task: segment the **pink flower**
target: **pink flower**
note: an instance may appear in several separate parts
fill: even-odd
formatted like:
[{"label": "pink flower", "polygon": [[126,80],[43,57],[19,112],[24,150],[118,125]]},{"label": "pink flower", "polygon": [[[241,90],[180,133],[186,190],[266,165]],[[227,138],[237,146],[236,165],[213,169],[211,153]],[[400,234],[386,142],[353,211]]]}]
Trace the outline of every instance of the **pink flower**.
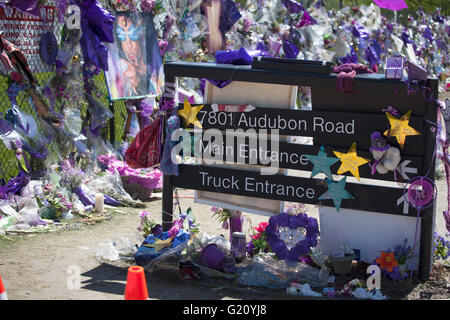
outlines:
[{"label": "pink flower", "polygon": [[179,231],[182,227],[183,222],[182,219],[176,219],[175,221],[174,219],[171,229],[169,231],[168,236],[171,237],[177,235]]},{"label": "pink flower", "polygon": [[150,215],[150,213],[146,211],[142,211],[140,215],[140,218],[143,218]]},{"label": "pink flower", "polygon": [[260,238],[261,234],[259,233],[254,235],[253,234],[252,239],[256,239],[255,240]]},{"label": "pink flower", "polygon": [[264,232],[268,225],[268,222],[261,222],[258,227],[255,227],[255,231],[256,229],[260,234]]}]

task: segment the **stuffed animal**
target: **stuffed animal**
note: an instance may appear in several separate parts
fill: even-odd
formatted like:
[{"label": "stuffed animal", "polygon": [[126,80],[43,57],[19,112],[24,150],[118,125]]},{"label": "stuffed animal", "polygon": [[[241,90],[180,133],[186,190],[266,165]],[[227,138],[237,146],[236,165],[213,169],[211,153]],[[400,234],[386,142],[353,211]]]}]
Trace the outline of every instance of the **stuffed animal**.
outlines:
[{"label": "stuffed animal", "polygon": [[373,132],[371,135],[371,146],[370,150],[373,156],[376,161],[372,170],[373,174],[375,169],[379,174],[385,174],[396,169],[401,159],[400,151],[398,148],[390,146],[387,142],[387,139],[380,134],[380,132]]}]

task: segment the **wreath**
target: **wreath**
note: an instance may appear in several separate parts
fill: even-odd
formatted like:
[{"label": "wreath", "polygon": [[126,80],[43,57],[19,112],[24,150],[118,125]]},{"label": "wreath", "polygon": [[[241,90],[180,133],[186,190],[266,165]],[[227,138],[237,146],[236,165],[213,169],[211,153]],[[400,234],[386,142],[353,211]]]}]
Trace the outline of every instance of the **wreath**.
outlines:
[{"label": "wreath", "polygon": [[[269,223],[266,229],[267,241],[279,259],[283,259],[291,261],[298,261],[301,256],[309,253],[311,247],[315,247],[317,243],[317,239],[319,232],[317,220],[302,213],[295,215],[284,213],[277,214],[269,219]],[[287,231],[294,235],[307,231],[301,239],[289,247],[286,243],[286,239],[283,239],[282,233]]]}]

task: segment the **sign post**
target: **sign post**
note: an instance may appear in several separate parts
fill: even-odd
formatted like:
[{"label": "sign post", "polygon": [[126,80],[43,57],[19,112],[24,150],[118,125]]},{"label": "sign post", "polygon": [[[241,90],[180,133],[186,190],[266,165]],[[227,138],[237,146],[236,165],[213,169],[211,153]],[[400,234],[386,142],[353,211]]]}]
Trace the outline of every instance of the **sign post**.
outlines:
[{"label": "sign post", "polygon": [[[426,100],[421,89],[414,93],[408,93],[405,82],[387,79],[381,74],[359,75],[354,78],[356,94],[344,94],[336,90],[337,75],[321,72],[306,72],[296,67],[291,70],[279,59],[264,66],[263,62],[253,66],[240,66],[210,63],[167,62],[164,66],[166,83],[175,83],[177,77],[184,77],[304,86],[312,87],[312,111],[252,106],[243,108],[240,112],[231,112],[213,101],[203,106],[197,116],[203,133],[213,128],[216,135],[215,141],[201,138],[200,147],[203,151],[217,147],[214,159],[222,152],[224,161],[240,164],[250,164],[297,170],[304,173],[298,176],[278,174],[264,175],[257,171],[247,171],[238,166],[223,168],[204,164],[198,165],[179,164],[179,176],[164,176],[163,200],[163,229],[169,230],[172,212],[172,192],[175,187],[285,201],[318,205],[321,218],[321,239],[344,240],[360,246],[361,256],[371,262],[372,253],[382,251],[404,241],[396,242],[399,236],[408,235],[410,242],[416,239],[419,250],[419,275],[421,280],[428,279],[432,262],[432,246],[435,211],[434,204],[420,211],[412,206],[405,196],[411,178],[426,177],[434,181],[434,156],[435,137],[430,123],[436,123],[437,109],[433,102]],[[389,145],[399,150],[401,158],[396,169],[381,174],[373,169],[377,162],[371,149],[373,145],[371,139],[373,132],[379,132],[387,137]],[[313,138],[313,145],[294,144],[284,141],[269,146],[266,139],[274,130],[281,136],[305,136]],[[257,139],[256,145],[249,140],[233,140],[232,146],[226,153],[216,141],[226,141],[227,134],[238,131],[242,133],[254,132]],[[428,79],[424,84],[437,97],[437,79]],[[373,223],[366,227],[373,231],[366,239],[361,235],[368,221]],[[391,106],[401,115],[396,118],[384,110]],[[332,234],[334,229],[345,235],[339,238]],[[212,152],[201,152],[207,158]],[[337,214],[333,219],[330,210]]]}]

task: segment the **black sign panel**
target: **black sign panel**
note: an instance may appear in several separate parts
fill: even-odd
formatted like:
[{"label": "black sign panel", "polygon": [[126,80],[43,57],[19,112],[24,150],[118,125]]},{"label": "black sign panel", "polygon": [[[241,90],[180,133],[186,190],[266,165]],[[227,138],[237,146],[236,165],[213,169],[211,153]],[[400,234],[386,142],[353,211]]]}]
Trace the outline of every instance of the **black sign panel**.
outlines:
[{"label": "black sign panel", "polygon": [[[214,111],[211,105],[205,105],[197,114],[197,118],[202,125],[203,130],[212,129],[217,129],[222,131],[240,129],[245,130],[252,129],[257,130],[266,129],[268,134],[273,129],[278,129],[281,135],[314,137],[314,145],[323,143],[327,145],[344,148],[349,148],[353,142],[357,142],[357,149],[368,151],[371,145],[370,137],[372,132],[378,131],[383,133],[390,128],[390,123],[385,113],[360,113],[313,111],[255,107],[252,111],[240,112]],[[422,157],[424,139],[422,135],[407,136],[402,154]],[[412,116],[408,124],[421,133],[423,133],[423,118]],[[395,146],[398,141],[394,138],[388,142]],[[183,109],[183,105],[179,104],[179,110]]]},{"label": "black sign panel", "polygon": [[[313,179],[280,175],[261,175],[259,171],[246,171],[207,166],[193,165],[180,165],[181,175],[173,177],[173,186],[183,188],[261,198],[304,203],[334,207],[334,202],[330,199],[318,200],[328,189],[327,182],[323,179]],[[340,208],[379,212],[390,214],[414,216],[418,214],[404,202],[404,190],[400,188],[394,188],[350,183],[346,183],[345,188],[355,199],[342,199]]]},{"label": "black sign panel", "polygon": [[[239,139],[235,137],[232,145],[227,144],[227,138],[225,133],[219,141],[208,138],[204,140],[202,135],[195,139],[202,139],[201,144],[197,142],[196,147],[201,149],[196,153],[204,159],[231,163],[246,164],[251,164],[267,166],[277,166],[280,168],[307,171],[312,171],[314,166],[308,158],[308,155],[316,156],[319,152],[320,146],[281,142],[279,142],[277,148],[271,145],[270,139],[263,141],[260,139],[254,144],[250,143],[248,139]],[[422,158],[409,156],[403,156],[398,166],[399,170],[394,174],[393,170],[385,174],[379,174],[376,170],[372,172],[371,165],[375,164],[371,153],[366,151],[358,151],[358,156],[372,161],[359,167],[360,177],[369,179],[395,181],[408,181],[413,177],[419,175],[423,175],[422,168]],[[327,156],[338,160],[330,167],[331,174],[336,174],[342,162],[337,158],[333,151],[345,153],[349,150],[327,146],[325,148]],[[346,172],[341,175],[353,176],[350,172]],[[191,157],[195,155],[192,147]]]}]

